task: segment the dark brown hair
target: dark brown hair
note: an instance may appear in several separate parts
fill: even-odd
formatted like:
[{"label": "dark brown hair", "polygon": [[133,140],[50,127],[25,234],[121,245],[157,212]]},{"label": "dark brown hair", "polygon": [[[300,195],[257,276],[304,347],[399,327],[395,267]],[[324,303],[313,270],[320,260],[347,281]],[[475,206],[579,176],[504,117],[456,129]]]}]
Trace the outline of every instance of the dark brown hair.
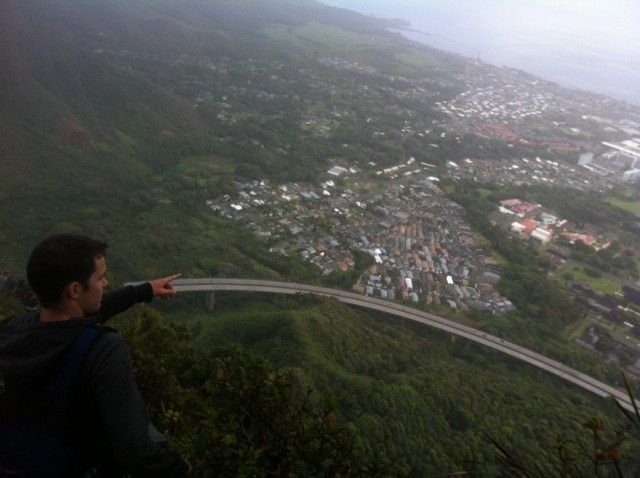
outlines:
[{"label": "dark brown hair", "polygon": [[79,234],[59,234],[47,238],[37,245],[30,255],[27,266],[27,276],[30,285],[43,307],[52,308],[60,304],[64,288],[70,283],[77,281],[87,288],[89,279],[95,270],[95,259],[103,257],[107,247],[106,243]]}]

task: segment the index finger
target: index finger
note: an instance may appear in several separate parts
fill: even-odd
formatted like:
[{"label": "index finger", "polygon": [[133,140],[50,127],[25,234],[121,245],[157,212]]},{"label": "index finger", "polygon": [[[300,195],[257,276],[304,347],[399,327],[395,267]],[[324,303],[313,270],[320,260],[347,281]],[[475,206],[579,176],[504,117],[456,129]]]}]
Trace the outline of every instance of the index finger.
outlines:
[{"label": "index finger", "polygon": [[171,282],[177,279],[183,275],[180,273],[178,273],[164,278],[164,279],[167,282]]}]

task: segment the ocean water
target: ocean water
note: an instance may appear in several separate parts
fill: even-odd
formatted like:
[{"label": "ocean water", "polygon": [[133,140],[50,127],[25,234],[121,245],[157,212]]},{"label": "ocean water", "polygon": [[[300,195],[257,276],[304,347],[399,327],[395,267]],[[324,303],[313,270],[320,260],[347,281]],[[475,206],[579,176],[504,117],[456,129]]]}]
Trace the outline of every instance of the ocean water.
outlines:
[{"label": "ocean water", "polygon": [[413,29],[424,33],[402,32],[408,38],[444,50],[480,59],[490,63],[517,68],[562,85],[608,95],[640,106],[640,0],[609,0],[605,2],[590,0],[321,0],[327,4],[385,18],[401,18],[409,21]]}]

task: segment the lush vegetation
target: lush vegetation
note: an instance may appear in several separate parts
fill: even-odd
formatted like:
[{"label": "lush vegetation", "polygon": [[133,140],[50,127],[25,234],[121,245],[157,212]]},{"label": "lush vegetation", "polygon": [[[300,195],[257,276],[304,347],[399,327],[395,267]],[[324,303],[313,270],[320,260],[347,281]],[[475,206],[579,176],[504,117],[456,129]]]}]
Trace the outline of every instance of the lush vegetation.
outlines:
[{"label": "lush vegetation", "polygon": [[370,460],[358,452],[355,429],[341,422],[332,405],[299,381],[291,371],[277,369],[273,364],[259,356],[249,354],[239,349],[223,348],[199,353],[189,345],[186,328],[169,325],[151,310],[123,320],[123,331],[132,343],[140,388],[147,399],[150,412],[161,429],[191,465],[198,476],[278,476],[306,475],[311,469],[320,476],[378,476],[389,467],[374,457]]},{"label": "lush vegetation", "polygon": [[596,251],[589,247],[579,242],[574,247],[571,257],[590,266],[590,268],[585,269],[585,273],[593,277],[598,278],[602,276],[602,272],[606,273],[610,273],[622,278],[635,279],[638,275],[638,266],[635,259],[633,250],[629,249],[623,249],[619,242],[613,242],[607,248]]},{"label": "lush vegetation", "polygon": [[[330,300],[301,297],[255,297],[239,294],[218,294],[215,313],[207,314],[186,299],[165,306],[165,313],[190,329],[198,362],[204,362],[201,353],[218,357],[210,374],[226,377],[228,372],[219,372],[227,359],[230,374],[239,369],[232,364],[244,364],[245,387],[251,383],[247,356],[237,346],[273,360],[281,371],[289,370],[303,389],[312,385],[323,398],[319,401],[334,411],[337,423],[351,431],[351,450],[358,466],[374,466],[385,475],[435,476],[461,472],[483,475],[509,474],[511,465],[505,464],[500,446],[525,469],[541,471],[536,476],[554,476],[566,472],[568,477],[591,475],[594,452],[591,431],[582,429],[592,418],[599,424],[600,448],[615,448],[626,474],[633,470],[637,451],[633,435],[616,445],[618,431],[627,437],[624,416],[610,403],[600,401],[555,378],[507,358],[421,326],[381,315],[365,314]],[[171,351],[186,346],[186,337],[179,348],[167,341],[177,333],[164,331],[166,326],[157,317],[125,319],[121,330],[134,338],[134,348],[140,350],[148,369],[160,349],[167,352],[161,372],[148,372],[158,380],[153,389],[165,387],[162,377],[172,372],[171,364],[180,363]],[[169,386],[170,393],[162,394],[165,410],[170,408],[188,415],[193,406],[174,405],[182,396]],[[189,426],[168,422],[156,400],[155,413],[174,439]],[[557,445],[561,444],[573,463],[566,463],[558,456]],[[239,433],[237,447],[244,449],[244,438]],[[180,417],[175,423],[188,423],[189,417]],[[611,462],[601,470],[614,472]],[[184,372],[179,372],[175,380],[180,382]],[[221,362],[218,346],[225,352]],[[263,413],[250,407],[240,409]],[[238,413],[236,409],[227,410],[233,416]]]}]

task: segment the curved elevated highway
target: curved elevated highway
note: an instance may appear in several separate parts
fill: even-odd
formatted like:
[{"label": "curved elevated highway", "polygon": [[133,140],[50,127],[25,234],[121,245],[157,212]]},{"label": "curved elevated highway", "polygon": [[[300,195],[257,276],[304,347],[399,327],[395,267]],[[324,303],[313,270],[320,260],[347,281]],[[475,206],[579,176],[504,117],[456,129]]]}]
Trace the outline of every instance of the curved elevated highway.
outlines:
[{"label": "curved elevated highway", "polygon": [[601,397],[613,397],[626,409],[632,412],[633,406],[629,397],[624,391],[615,388],[552,359],[497,337],[438,316],[391,302],[345,291],[297,283],[276,281],[235,279],[208,279],[180,279],[173,282],[176,291],[203,292],[222,291],[255,292],[286,294],[307,293],[331,297],[348,304],[401,317],[430,326],[467,339],[506,354],[551,373],[584,389]]}]

